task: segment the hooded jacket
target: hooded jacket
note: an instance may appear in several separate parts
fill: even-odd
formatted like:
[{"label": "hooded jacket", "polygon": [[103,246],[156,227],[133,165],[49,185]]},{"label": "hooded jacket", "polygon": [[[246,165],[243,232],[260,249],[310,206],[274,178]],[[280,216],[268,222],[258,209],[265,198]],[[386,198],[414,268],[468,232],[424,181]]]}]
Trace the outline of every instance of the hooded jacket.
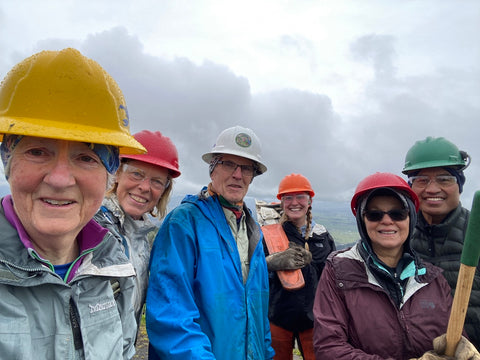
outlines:
[{"label": "hooded jacket", "polygon": [[[0,230],[2,234],[0,241],[0,358],[6,359],[131,359],[134,354],[134,342],[136,327],[131,299],[134,285],[133,281],[134,271],[116,240],[107,231],[92,220],[82,230],[78,236],[81,253],[75,262],[71,273],[67,273],[65,281],[57,275],[47,261],[43,261],[33,248],[26,248],[20,239],[17,231],[7,219],[2,205],[0,212]],[[111,281],[120,286],[115,295],[112,288]],[[8,197],[1,202],[10,201]]]},{"label": "hooded jacket", "polygon": [[144,214],[141,220],[135,220],[123,211],[119,204],[117,196],[113,194],[105,198],[101,208],[97,213],[94,218],[100,225],[106,228],[113,233],[123,248],[127,256],[134,267],[136,275],[135,280],[135,288],[133,300],[137,324],[139,327],[146,297],[148,282],[148,271],[151,247],[154,238],[159,228],[152,223],[148,217]]},{"label": "hooded jacket", "polygon": [[372,250],[363,219],[362,214],[366,201],[357,213],[357,225],[361,238],[352,248],[333,253],[329,256],[318,286],[314,306],[314,345],[316,357],[323,360],[348,358],[362,360],[401,360],[419,357],[432,348],[434,338],[446,332],[452,301],[449,287],[439,268],[427,263],[422,264],[410,248],[410,235],[415,225],[416,216],[413,204],[409,203],[410,225],[409,235],[404,245],[404,254],[397,271],[392,274]]},{"label": "hooded jacket", "polygon": [[217,196],[209,196],[205,187],[200,194],[186,196],[180,205],[169,213],[161,226],[154,243],[151,256],[150,276],[146,307],[146,323],[150,344],[149,359],[187,360],[202,359],[233,360],[250,360],[273,359],[268,318],[268,274],[263,250],[261,229],[252,217],[248,209],[244,206],[249,242],[249,275],[244,285],[239,254],[235,241]]},{"label": "hooded jacket", "polygon": [[[420,211],[412,240],[412,248],[419,254],[421,258],[426,260],[443,269],[443,273],[449,284],[452,289],[452,295],[456,287],[460,265],[460,261],[470,212],[459,204],[440,224],[429,225],[424,218]],[[475,273],[470,296],[469,306],[467,310],[465,321],[465,329],[469,339],[477,349],[480,349],[480,264]]]}]

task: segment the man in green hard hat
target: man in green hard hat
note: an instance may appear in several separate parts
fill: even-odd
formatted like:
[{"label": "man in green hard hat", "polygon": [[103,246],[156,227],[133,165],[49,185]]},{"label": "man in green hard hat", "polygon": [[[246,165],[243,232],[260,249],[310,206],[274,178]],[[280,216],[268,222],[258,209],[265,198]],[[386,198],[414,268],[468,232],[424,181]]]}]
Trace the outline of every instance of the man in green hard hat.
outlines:
[{"label": "man in green hard hat", "polygon": [[[420,207],[418,219],[412,239],[412,248],[424,259],[443,269],[443,273],[454,293],[460,266],[460,260],[470,212],[460,204],[460,198],[465,180],[464,171],[470,163],[470,156],[464,151],[459,150],[457,146],[443,137],[427,137],[426,139],[418,141],[410,148],[405,157],[405,164],[402,172],[408,176],[409,184],[420,200]],[[465,322],[465,329],[469,338],[476,348],[480,349],[480,271],[478,267],[475,275]]]}]

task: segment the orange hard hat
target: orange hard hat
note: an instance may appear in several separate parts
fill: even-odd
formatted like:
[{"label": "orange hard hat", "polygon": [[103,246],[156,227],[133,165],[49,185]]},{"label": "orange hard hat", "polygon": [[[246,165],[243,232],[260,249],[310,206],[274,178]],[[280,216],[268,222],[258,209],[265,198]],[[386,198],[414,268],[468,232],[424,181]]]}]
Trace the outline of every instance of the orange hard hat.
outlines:
[{"label": "orange hard hat", "polygon": [[308,192],[311,198],[313,198],[315,194],[309,181],[307,178],[300,174],[296,174],[292,173],[292,174],[286,176],[280,181],[277,197],[280,201],[283,194],[287,193],[300,192]]},{"label": "orange hard hat", "polygon": [[359,205],[358,203],[361,197],[366,194],[375,189],[384,188],[389,188],[405,192],[413,202],[417,211],[419,207],[419,201],[417,196],[405,180],[395,174],[384,172],[377,172],[366,177],[358,184],[351,202],[351,210],[355,216]]},{"label": "orange hard hat", "polygon": [[180,177],[178,154],[177,150],[171,139],[163,135],[159,131],[153,132],[147,130],[143,130],[133,135],[135,139],[147,149],[147,154],[140,154],[124,155],[120,157],[123,159],[130,159],[144,162],[168,169],[172,178]]}]

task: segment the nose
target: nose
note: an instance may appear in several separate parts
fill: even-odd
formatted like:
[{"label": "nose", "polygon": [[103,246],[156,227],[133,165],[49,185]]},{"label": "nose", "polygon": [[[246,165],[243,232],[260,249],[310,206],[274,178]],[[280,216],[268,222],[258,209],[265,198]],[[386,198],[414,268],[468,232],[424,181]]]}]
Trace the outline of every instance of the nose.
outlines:
[{"label": "nose", "polygon": [[73,174],[71,164],[65,156],[59,156],[54,162],[51,167],[49,167],[47,175],[44,178],[44,182],[48,184],[53,187],[60,188],[67,187],[75,184],[75,178]]},{"label": "nose", "polygon": [[240,165],[237,165],[237,166],[232,174],[233,177],[240,179],[242,178],[242,171]]},{"label": "nose", "polygon": [[384,213],[384,214],[381,220],[382,223],[393,223],[393,221],[388,213]]},{"label": "nose", "polygon": [[137,186],[141,192],[146,192],[150,191],[151,187],[151,182],[150,178],[146,177],[145,177],[140,181],[138,182]]},{"label": "nose", "polygon": [[441,189],[439,185],[437,183],[435,179],[436,178],[430,178],[428,183],[426,187],[425,186],[425,191],[430,192],[436,192],[441,191]]}]

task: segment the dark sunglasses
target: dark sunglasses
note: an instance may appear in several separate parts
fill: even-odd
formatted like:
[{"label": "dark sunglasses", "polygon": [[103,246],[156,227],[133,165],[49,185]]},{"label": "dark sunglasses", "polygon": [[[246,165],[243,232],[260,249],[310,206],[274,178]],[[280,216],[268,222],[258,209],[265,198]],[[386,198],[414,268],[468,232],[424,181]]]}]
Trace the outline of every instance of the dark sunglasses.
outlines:
[{"label": "dark sunglasses", "polygon": [[364,215],[367,219],[368,220],[372,222],[377,222],[382,220],[385,214],[389,214],[387,215],[394,221],[401,221],[405,220],[408,216],[408,210],[406,209],[394,209],[387,211],[387,212],[379,210],[368,210],[364,211]]}]

